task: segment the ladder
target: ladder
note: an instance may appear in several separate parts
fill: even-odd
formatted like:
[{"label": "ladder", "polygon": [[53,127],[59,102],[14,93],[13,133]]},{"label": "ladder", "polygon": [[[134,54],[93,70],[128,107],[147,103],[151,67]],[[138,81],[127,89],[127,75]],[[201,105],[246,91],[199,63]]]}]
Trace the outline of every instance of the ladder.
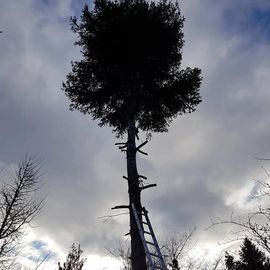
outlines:
[{"label": "ladder", "polygon": [[[159,247],[152,227],[148,216],[147,211],[143,206],[142,211],[142,212],[137,211],[134,205],[134,203],[131,204],[132,208],[133,214],[135,218],[137,226],[143,245],[147,260],[148,266],[150,270],[167,270],[164,260]],[[146,235],[149,235],[151,238],[151,240],[146,239]],[[138,216],[138,215],[142,216],[141,221]],[[146,227],[146,231],[144,227],[144,225]]]}]

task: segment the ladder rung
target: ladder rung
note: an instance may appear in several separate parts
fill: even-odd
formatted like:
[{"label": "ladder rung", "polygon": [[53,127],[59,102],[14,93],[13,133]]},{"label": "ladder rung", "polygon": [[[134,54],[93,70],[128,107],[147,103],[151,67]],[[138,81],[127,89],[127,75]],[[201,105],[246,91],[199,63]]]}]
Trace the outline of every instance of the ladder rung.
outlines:
[{"label": "ladder rung", "polygon": [[[141,211],[137,211],[134,205],[134,203],[131,204],[137,226],[143,246],[147,258],[147,262],[149,265],[150,269],[163,270],[167,270],[164,260],[159,248],[155,235],[148,216],[148,213],[144,207]],[[153,240],[147,239],[146,241],[145,234],[151,235],[152,239]],[[145,230],[144,225],[144,224],[148,226],[148,230]],[[155,262],[158,262],[158,265],[155,265]],[[156,258],[151,258],[151,257],[155,257]]]},{"label": "ladder rung", "polygon": [[145,213],[144,212],[136,211],[138,215],[139,214],[144,215],[145,217]]},{"label": "ladder rung", "polygon": [[159,255],[149,252],[150,255],[158,258],[161,258]]},{"label": "ladder rung", "polygon": [[154,243],[148,241],[144,241],[148,244],[156,247],[157,245]]},{"label": "ladder rung", "polygon": [[148,223],[144,221],[139,221],[143,224],[147,224],[146,225],[150,226],[149,223]]}]

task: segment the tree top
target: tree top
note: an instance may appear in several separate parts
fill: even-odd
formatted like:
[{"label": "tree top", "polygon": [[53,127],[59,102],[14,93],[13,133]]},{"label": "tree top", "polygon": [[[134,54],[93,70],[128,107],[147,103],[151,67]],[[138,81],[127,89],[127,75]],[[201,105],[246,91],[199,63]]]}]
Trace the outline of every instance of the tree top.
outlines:
[{"label": "tree top", "polygon": [[137,127],[148,132],[165,132],[172,120],[179,115],[194,111],[201,100],[199,89],[202,78],[200,68],[191,68],[181,69],[182,49],[184,43],[182,30],[184,19],[177,3],[167,0],[162,0],[158,2],[141,0],[96,0],[92,10],[85,6],[79,19],[75,17],[71,18],[71,28],[79,36],[75,44],[81,47],[83,59],[72,63],[72,71],[67,75],[67,79],[62,88],[71,101],[70,108],[78,110],[86,114],[90,114],[93,119],[99,119],[101,126],[106,125],[112,126],[118,135],[124,135],[129,119],[136,119]]}]

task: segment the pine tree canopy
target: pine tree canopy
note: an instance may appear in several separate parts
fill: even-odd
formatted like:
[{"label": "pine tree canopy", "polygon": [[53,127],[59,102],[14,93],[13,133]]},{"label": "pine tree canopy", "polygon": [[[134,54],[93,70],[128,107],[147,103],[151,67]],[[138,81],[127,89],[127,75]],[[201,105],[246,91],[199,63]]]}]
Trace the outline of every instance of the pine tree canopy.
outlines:
[{"label": "pine tree canopy", "polygon": [[91,11],[86,4],[79,19],[74,16],[71,20],[71,28],[78,36],[78,40],[75,44],[81,47],[83,59],[72,63],[72,71],[67,75],[67,79],[62,88],[71,101],[70,108],[78,110],[86,114],[90,114],[93,119],[99,119],[101,126],[106,125],[112,126],[118,135],[123,135],[127,127],[128,119],[136,118],[137,127],[148,132],[162,132],[167,131],[168,126],[176,116],[194,111],[201,100],[199,89],[202,80],[200,68],[191,68],[181,69],[182,49],[184,43],[182,30],[184,19],[177,4],[168,0],[162,0],[158,2],[143,0],[96,0]]},{"label": "pine tree canopy", "polygon": [[235,261],[234,262],[234,257],[226,253],[225,259],[226,269],[229,270],[270,270],[270,261],[268,257],[261,251],[247,238],[245,238],[240,250],[239,255],[239,260]]}]

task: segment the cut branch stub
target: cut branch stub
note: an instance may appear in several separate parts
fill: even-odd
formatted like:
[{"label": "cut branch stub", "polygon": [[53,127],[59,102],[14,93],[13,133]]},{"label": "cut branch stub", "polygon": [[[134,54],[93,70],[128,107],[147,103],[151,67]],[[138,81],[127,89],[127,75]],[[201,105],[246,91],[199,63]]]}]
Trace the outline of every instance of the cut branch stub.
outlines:
[{"label": "cut branch stub", "polygon": [[141,148],[146,144],[149,142],[147,141],[144,142],[137,147],[136,149],[137,151]]},{"label": "cut branch stub", "polygon": [[121,152],[125,152],[127,150],[122,150],[126,148],[127,148],[127,142],[123,143],[115,143],[115,145],[119,147],[117,148],[121,150]]},{"label": "cut branch stub", "polygon": [[141,190],[147,189],[148,188],[155,187],[158,185],[156,184],[151,184],[144,186],[140,187]]},{"label": "cut branch stub", "polygon": [[111,210],[119,209],[123,209],[123,208],[127,209],[128,208],[129,210],[130,206],[128,205],[118,205],[120,206],[116,206],[110,209],[113,209]]},{"label": "cut branch stub", "polygon": [[138,137],[139,130],[140,129],[136,128],[136,132],[135,135],[137,139],[138,141],[139,139],[139,135]]},{"label": "cut branch stub", "polygon": [[142,154],[147,155],[149,154],[140,150],[136,150]]},{"label": "cut branch stub", "polygon": [[126,145],[126,143],[115,143],[115,145]]}]

